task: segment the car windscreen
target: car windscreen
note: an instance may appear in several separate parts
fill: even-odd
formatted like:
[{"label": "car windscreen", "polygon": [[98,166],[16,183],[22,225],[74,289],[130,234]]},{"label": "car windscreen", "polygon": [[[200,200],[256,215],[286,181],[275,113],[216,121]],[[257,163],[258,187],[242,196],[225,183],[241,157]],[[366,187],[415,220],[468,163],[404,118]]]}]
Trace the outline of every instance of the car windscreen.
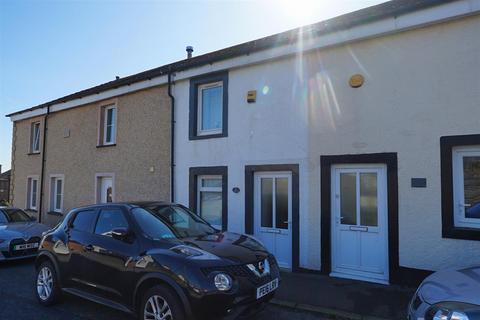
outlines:
[{"label": "car windscreen", "polygon": [[18,209],[3,209],[3,211],[5,214],[8,220],[8,222],[12,223],[17,222],[27,222],[31,221],[31,217],[22,210]]},{"label": "car windscreen", "polygon": [[197,216],[179,206],[161,205],[133,209],[132,213],[137,222],[145,233],[151,238],[156,239],[179,238],[196,237],[210,235],[215,233],[218,231]]}]

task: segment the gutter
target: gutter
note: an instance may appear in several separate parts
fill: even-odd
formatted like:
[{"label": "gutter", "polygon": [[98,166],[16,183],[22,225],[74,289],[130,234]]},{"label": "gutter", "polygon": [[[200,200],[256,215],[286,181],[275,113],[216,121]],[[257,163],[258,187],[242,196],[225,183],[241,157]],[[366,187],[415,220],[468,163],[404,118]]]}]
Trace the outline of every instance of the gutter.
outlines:
[{"label": "gutter", "polygon": [[45,157],[47,140],[47,133],[48,117],[50,113],[50,105],[47,106],[47,111],[44,120],[43,137],[42,154],[41,175],[39,205],[38,218],[38,222],[41,223],[42,219],[43,204],[44,188],[45,163],[46,161]]},{"label": "gutter", "polygon": [[172,85],[174,85],[172,78],[172,73],[171,68],[168,73],[168,95],[171,101],[171,138],[170,147],[171,147],[170,151],[171,160],[170,166],[171,182],[170,180],[171,186],[171,200],[172,204],[175,200],[175,171],[175,145],[174,141],[175,137],[175,98],[172,93]]}]

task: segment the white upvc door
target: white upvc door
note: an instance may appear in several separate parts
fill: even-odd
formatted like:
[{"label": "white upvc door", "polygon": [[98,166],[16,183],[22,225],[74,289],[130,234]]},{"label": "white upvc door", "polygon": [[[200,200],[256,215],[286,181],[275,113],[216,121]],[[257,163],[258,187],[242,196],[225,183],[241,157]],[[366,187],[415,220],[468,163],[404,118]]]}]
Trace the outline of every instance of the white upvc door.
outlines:
[{"label": "white upvc door", "polygon": [[113,196],[114,198],[113,191],[113,179],[110,177],[102,177],[101,179],[100,194],[100,203],[108,203],[113,202]]},{"label": "white upvc door", "polygon": [[386,167],[382,165],[340,165],[332,167],[332,249],[332,276],[343,277],[383,283],[388,283],[389,278],[388,255],[388,235],[387,188]]},{"label": "white upvc door", "polygon": [[260,172],[255,174],[254,195],[254,232],[256,237],[263,242],[266,247],[276,258],[280,267],[290,269],[292,265],[292,177],[290,172]]}]

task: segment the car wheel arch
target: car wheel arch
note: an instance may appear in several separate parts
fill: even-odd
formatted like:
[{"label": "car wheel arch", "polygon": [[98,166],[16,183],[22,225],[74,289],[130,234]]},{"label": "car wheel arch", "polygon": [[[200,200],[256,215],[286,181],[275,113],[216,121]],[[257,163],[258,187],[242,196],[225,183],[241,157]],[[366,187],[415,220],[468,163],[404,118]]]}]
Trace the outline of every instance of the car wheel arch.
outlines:
[{"label": "car wheel arch", "polygon": [[57,276],[57,280],[60,280],[61,278],[59,267],[58,263],[54,255],[47,251],[41,251],[43,252],[39,252],[36,258],[34,265],[35,265],[35,269],[38,269],[41,265],[42,263],[46,261],[50,261],[53,265],[55,269],[55,272]]},{"label": "car wheel arch", "polygon": [[133,305],[137,313],[140,309],[140,304],[143,295],[147,290],[156,285],[164,285],[170,288],[175,292],[182,303],[186,314],[188,319],[190,319],[192,315],[191,309],[190,302],[188,298],[182,288],[173,280],[169,277],[165,275],[161,274],[148,274],[141,278],[138,282],[135,288],[133,299]]}]

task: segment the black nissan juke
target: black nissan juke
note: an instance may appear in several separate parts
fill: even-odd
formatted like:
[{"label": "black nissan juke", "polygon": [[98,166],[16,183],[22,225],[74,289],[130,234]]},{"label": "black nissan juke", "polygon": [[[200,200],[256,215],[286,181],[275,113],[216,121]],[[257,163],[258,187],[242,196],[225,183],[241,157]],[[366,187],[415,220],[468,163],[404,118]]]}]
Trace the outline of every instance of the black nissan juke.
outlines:
[{"label": "black nissan juke", "polygon": [[37,272],[35,287],[38,300],[43,305],[51,305],[58,301],[63,291],[137,315],[141,320],[174,320],[248,316],[260,310],[263,305],[272,298],[279,284],[279,269],[275,258],[255,239],[249,236],[219,231],[181,205],[158,202],[138,202],[134,203],[113,203],[88,206],[72,210],[60,224],[43,236],[35,265]]}]

